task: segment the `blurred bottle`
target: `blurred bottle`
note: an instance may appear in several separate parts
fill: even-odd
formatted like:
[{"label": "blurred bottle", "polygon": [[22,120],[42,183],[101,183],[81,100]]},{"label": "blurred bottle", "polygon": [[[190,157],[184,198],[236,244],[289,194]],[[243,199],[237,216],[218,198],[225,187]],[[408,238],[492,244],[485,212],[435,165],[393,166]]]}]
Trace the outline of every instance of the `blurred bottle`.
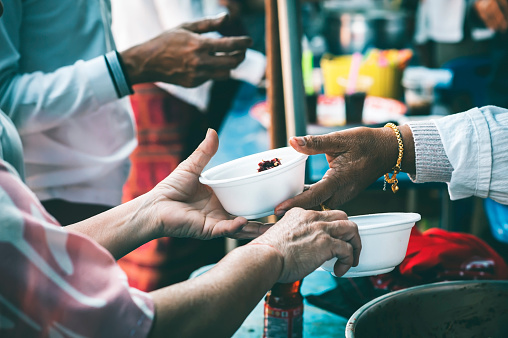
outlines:
[{"label": "blurred bottle", "polygon": [[300,291],[302,280],[291,283],[276,283],[266,295],[264,309],[264,329],[263,338],[301,338],[303,335],[303,297]]}]

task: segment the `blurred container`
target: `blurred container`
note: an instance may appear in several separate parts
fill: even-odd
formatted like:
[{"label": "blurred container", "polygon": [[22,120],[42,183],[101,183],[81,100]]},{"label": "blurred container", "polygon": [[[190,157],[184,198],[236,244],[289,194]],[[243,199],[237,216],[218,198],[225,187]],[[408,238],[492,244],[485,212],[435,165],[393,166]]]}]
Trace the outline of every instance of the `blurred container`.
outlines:
[{"label": "blurred container", "polygon": [[324,33],[330,52],[336,55],[347,54],[351,54],[355,52],[365,52],[368,48],[391,49],[399,49],[407,47],[411,43],[413,27],[412,18],[406,12],[383,9],[376,9],[352,10],[331,9],[326,12]]},{"label": "blurred container", "polygon": [[[372,50],[366,57],[360,68],[359,74],[365,76],[371,77],[373,81],[372,85],[366,95],[398,99],[402,98],[402,87],[401,82],[403,71],[412,55],[410,51],[404,50],[382,51],[376,50]],[[337,83],[337,79],[348,77],[352,57],[350,55],[338,56],[326,55],[321,60],[321,66],[323,77],[324,92],[328,96],[342,96],[344,92],[344,88]]]},{"label": "blurred container", "polygon": [[451,82],[452,78],[452,74],[449,70],[441,69],[431,69],[423,67],[409,67],[404,72],[402,82],[404,89],[404,94],[405,102],[408,108],[407,115],[429,115],[435,100],[435,92],[434,90],[437,85],[445,85]]},{"label": "blurred container", "polygon": [[[372,77],[364,76],[359,76],[354,86],[354,91],[348,94],[345,89],[344,95],[345,113],[346,124],[361,124],[363,117],[363,112],[364,104],[367,92],[369,91],[372,85],[373,81]],[[348,79],[343,78],[339,78],[337,81],[342,88],[347,88]]]}]

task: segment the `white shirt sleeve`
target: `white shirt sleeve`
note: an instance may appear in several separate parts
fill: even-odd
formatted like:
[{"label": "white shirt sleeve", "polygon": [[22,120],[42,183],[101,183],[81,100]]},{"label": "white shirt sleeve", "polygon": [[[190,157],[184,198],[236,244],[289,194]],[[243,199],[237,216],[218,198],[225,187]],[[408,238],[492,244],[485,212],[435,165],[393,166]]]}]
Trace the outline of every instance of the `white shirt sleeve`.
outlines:
[{"label": "white shirt sleeve", "polygon": [[448,183],[450,196],[453,200],[473,196],[484,198],[489,197],[503,204],[508,204],[508,109],[491,106],[480,108],[474,108],[466,112],[449,116],[434,121],[439,132],[447,156],[453,168],[450,182]]},{"label": "white shirt sleeve", "polygon": [[13,121],[21,134],[37,132],[55,127],[73,115],[90,113],[97,110],[100,106],[118,99],[117,95],[103,56],[97,57],[88,61],[79,61],[72,65],[60,68],[53,72],[45,73],[37,71],[26,73],[20,72],[21,53],[19,49],[20,29],[22,18],[20,9],[13,8],[5,14],[10,16],[8,21],[6,17],[0,20],[0,107]]}]

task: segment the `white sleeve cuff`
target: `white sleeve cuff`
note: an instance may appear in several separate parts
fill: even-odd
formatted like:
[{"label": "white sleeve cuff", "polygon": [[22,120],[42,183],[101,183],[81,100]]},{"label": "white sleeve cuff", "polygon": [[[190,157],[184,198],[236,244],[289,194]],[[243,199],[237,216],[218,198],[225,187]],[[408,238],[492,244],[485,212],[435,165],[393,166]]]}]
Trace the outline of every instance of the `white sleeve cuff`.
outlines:
[{"label": "white sleeve cuff", "polygon": [[83,73],[89,79],[90,87],[94,94],[94,98],[96,99],[99,106],[114,101],[118,98],[113,82],[109,74],[104,56],[100,56],[83,63]]}]

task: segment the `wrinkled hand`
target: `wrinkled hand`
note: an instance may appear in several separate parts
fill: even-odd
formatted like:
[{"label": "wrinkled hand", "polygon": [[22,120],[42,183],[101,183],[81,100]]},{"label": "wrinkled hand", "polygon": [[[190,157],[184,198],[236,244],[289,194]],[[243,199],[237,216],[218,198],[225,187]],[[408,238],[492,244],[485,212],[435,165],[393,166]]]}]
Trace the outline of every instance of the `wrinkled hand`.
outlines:
[{"label": "wrinkled hand", "polygon": [[274,225],[261,236],[251,242],[253,244],[258,243],[267,244],[278,250],[283,257],[283,270],[278,282],[293,282],[302,278],[317,268],[326,261],[335,257],[339,258],[334,267],[334,273],[340,277],[352,267],[358,265],[361,248],[361,242],[357,226],[354,222],[347,220],[347,216],[344,212],[335,210],[325,211],[315,211],[293,208],[287,212],[281,220]]},{"label": "wrinkled hand", "polygon": [[235,37],[211,38],[199,34],[216,31],[228,21],[229,16],[225,15],[215,18],[202,20],[182,25],[174,29],[169,30],[149,41],[120,53],[129,79],[132,84],[148,82],[165,82],[187,87],[194,87],[201,84],[210,79],[221,79],[228,78],[231,70],[235,68],[244,60],[246,49],[253,43],[249,37]]},{"label": "wrinkled hand", "polygon": [[217,151],[218,145],[218,136],[214,130],[209,129],[206,138],[193,153],[183,162],[165,179],[161,182],[151,191],[147,195],[153,210],[152,217],[156,218],[155,222],[159,227],[159,236],[188,237],[202,239],[209,239],[224,236],[235,238],[255,238],[265,231],[271,226],[256,222],[249,222],[243,217],[233,217],[225,211],[211,188],[200,183],[198,179],[203,169]]},{"label": "wrinkled hand", "polygon": [[283,202],[276,207],[275,214],[280,215],[295,206],[307,209],[317,208],[322,202],[332,208],[336,208],[353,198],[393,167],[397,157],[397,142],[393,132],[388,128],[379,128],[375,129],[361,127],[319,136],[308,136],[289,139],[290,145],[299,152],[310,155],[325,153],[330,168],[321,180],[311,186],[299,195]]},{"label": "wrinkled hand", "polygon": [[496,31],[505,32],[508,28],[508,2],[505,0],[479,0],[474,3],[474,7],[478,15],[487,27]]}]

